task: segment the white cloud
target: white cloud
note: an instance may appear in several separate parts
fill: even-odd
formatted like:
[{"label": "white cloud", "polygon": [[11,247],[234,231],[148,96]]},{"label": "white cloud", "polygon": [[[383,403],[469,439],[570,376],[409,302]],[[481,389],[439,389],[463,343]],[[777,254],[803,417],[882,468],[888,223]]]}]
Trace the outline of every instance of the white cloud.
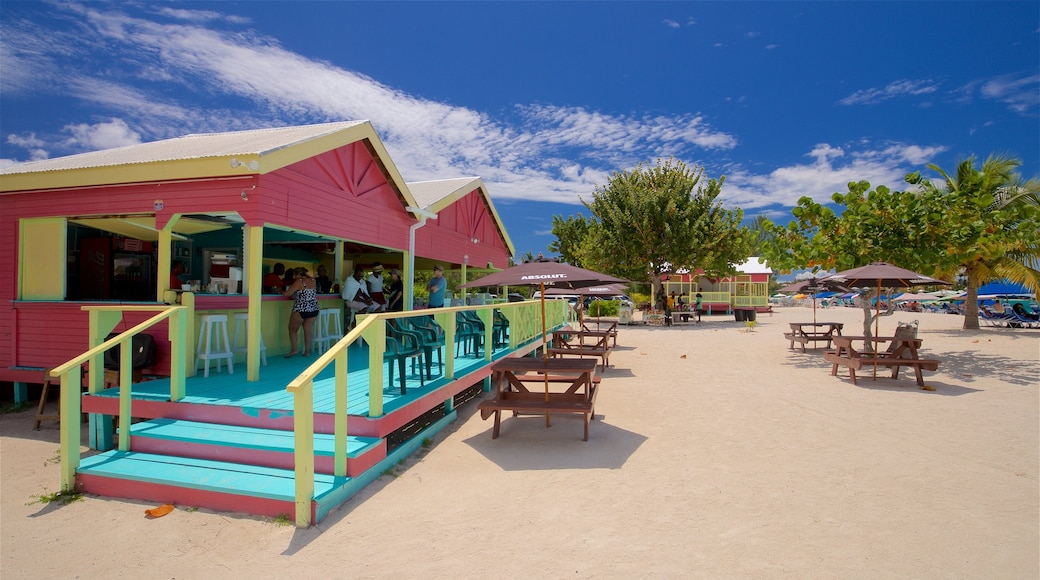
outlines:
[{"label": "white cloud", "polygon": [[[96,67],[80,66],[75,74],[55,75],[55,90],[73,94],[119,117],[118,122],[70,127],[75,137],[63,145],[87,148],[123,145],[141,139],[165,138],[190,132],[207,132],[269,126],[274,119],[281,125],[352,119],[371,119],[405,179],[416,180],[480,174],[497,197],[574,203],[610,173],[602,167],[625,167],[650,157],[687,154],[693,150],[724,150],[736,147],[737,137],[714,129],[702,115],[635,115],[557,106],[517,105],[521,123],[513,124],[471,109],[418,98],[356,73],[285,50],[273,39],[214,30],[201,24],[217,19],[215,12],[163,9],[164,15],[179,19],[175,25],[134,17],[115,11],[103,12],[91,5],[68,5],[96,36],[85,33],[75,40],[85,46],[106,45],[106,55]],[[166,95],[186,88],[200,94],[213,93],[221,103],[231,100],[246,103],[241,110],[188,109]]]},{"label": "white cloud", "polygon": [[90,125],[86,124],[68,125],[64,129],[73,135],[69,140],[69,145],[78,145],[91,150],[107,149],[137,144],[141,142],[141,135],[130,129],[126,122],[121,119],[113,119],[109,122]]},{"label": "white cloud", "polygon": [[1024,76],[1006,75],[984,81],[979,84],[979,93],[982,97],[999,101],[1006,104],[1012,111],[1022,114],[1028,113],[1035,116],[1040,106],[1040,74],[1033,73]]},{"label": "white cloud", "polygon": [[674,28],[680,28],[680,24],[677,21],[669,19],[664,19],[663,22],[667,27]]},{"label": "white cloud", "polygon": [[[548,201],[575,204],[609,179],[612,171],[671,154],[683,160],[735,150],[738,137],[713,126],[702,113],[670,115],[603,111],[549,104],[517,104],[512,112],[495,117],[469,108],[419,98],[327,62],[309,59],[285,49],[273,39],[210,29],[204,23],[217,20],[211,12],[163,9],[166,16],[178,19],[175,24],[130,17],[118,12],[101,12],[90,5],[69,5],[88,26],[50,50],[79,51],[88,56],[74,72],[55,67],[44,45],[35,46],[37,57],[22,62],[39,68],[31,73],[50,82],[54,92],[74,94],[114,118],[107,121],[66,126],[71,140],[32,135],[6,137],[43,156],[50,147],[84,150],[112,147],[191,133],[356,119],[370,119],[402,174],[410,181],[468,175],[480,175],[496,200]],[[904,173],[945,148],[900,144],[871,147],[869,143],[838,146],[821,143],[805,154],[809,160],[760,175],[737,166],[728,171],[723,193],[726,206],[771,211],[775,204],[791,206],[804,194],[826,203],[834,191],[845,191],[847,182],[862,179],[899,188]],[[172,95],[185,90],[214,97],[217,107],[185,107]],[[933,91],[924,81],[902,81],[884,89],[886,95]],[[989,95],[1006,94],[996,85],[991,85]],[[95,45],[106,46],[104,53],[94,55]],[[4,61],[5,84],[10,63]],[[222,15],[223,24],[234,19]]]},{"label": "white cloud", "polygon": [[843,98],[838,102],[844,105],[875,104],[901,96],[915,96],[934,93],[938,90],[938,84],[930,80],[900,80],[893,82],[882,88],[871,88],[858,91],[847,97]]},{"label": "white cloud", "polygon": [[762,209],[764,215],[773,219],[791,218],[789,210],[777,208],[773,206],[794,206],[801,197],[808,196],[820,203],[830,203],[834,192],[848,192],[848,182],[866,180],[874,187],[884,185],[893,190],[904,190],[908,187],[903,180],[905,175],[946,150],[943,146],[922,147],[910,144],[889,144],[879,149],[870,148],[869,144],[859,144],[865,147],[848,153],[845,148],[823,143],[814,147],[806,156],[812,158],[814,162],[780,167],[767,174],[755,174],[737,166],[728,171],[722,194],[726,207],[742,207],[747,215],[757,215],[756,209]]}]

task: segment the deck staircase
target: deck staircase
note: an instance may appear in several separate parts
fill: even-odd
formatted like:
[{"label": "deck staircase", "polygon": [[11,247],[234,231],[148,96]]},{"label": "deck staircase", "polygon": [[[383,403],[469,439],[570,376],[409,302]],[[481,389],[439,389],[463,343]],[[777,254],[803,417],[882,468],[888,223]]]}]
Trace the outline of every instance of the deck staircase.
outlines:
[{"label": "deck staircase", "polygon": [[[81,491],[104,496],[119,497],[275,517],[295,511],[295,482],[293,450],[294,434],[290,431],[160,418],[132,424],[130,451],[106,451],[82,460],[77,474]],[[340,496],[367,482],[364,475],[387,457],[385,439],[348,436],[348,473],[346,477],[334,477],[334,443],[332,435],[315,434],[315,513],[325,513],[343,501]]]}]

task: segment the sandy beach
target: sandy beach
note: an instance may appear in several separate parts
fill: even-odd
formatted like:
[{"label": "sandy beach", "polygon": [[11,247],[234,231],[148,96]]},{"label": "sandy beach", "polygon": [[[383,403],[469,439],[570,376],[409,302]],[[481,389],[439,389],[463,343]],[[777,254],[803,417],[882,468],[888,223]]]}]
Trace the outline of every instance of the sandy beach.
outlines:
[{"label": "sandy beach", "polygon": [[[312,577],[321,573],[350,578],[679,577],[724,578],[1037,578],[1040,574],[1040,401],[1040,330],[987,328],[963,332],[961,316],[901,312],[881,320],[881,335],[890,334],[898,321],[919,319],[924,356],[942,360],[938,371],[924,373],[930,391],[919,388],[905,369],[899,379],[863,377],[854,387],[843,369],[836,378],[818,350],[789,350],[783,335],[789,322],[812,320],[811,308],[788,307],[759,316],[754,332],[722,315],[682,327],[623,327],[602,384],[589,442],[581,441],[581,418],[558,416],[548,430],[540,417],[503,418],[501,438],[491,440],[492,421],[481,421],[473,402],[460,409],[458,421],[435,438],[433,444],[364,490],[315,527],[303,531],[268,519],[180,507],[162,519],[145,518],[146,503],[88,496],[67,505],[32,503],[35,496],[58,491],[58,429],[53,421],[34,432],[31,410],[0,416],[0,573],[6,578],[161,578]],[[860,309],[818,310],[816,318],[846,323],[845,334],[860,334]]]}]

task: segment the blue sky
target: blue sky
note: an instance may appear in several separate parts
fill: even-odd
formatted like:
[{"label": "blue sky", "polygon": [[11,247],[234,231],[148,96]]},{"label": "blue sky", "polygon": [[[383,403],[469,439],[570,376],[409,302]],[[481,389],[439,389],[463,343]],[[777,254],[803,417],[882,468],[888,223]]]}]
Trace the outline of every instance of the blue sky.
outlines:
[{"label": "blue sky", "polygon": [[551,215],[574,215],[613,172],[669,155],[704,168],[708,177],[727,176],[721,199],[726,206],[786,223],[797,199],[806,194],[823,203],[853,179],[903,189],[902,176],[933,162],[949,170],[968,155],[1008,154],[1022,160],[1025,178],[1040,174],[1040,2],[168,2],[5,2],[0,3],[0,166],[195,133],[362,119],[370,119],[406,181],[478,176],[484,179],[519,253],[543,251],[551,240]]}]

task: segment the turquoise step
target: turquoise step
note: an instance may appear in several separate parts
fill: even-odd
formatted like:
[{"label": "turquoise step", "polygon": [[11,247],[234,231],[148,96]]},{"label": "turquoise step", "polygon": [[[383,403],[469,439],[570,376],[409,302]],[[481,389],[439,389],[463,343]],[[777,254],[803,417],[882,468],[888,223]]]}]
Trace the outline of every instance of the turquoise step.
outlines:
[{"label": "turquoise step", "polygon": [[[80,474],[194,489],[227,494],[243,495],[274,500],[291,502],[295,501],[294,471],[290,470],[210,460],[132,452],[109,451],[82,459],[78,472]],[[316,500],[348,484],[352,478],[315,473],[315,487],[314,496]]]},{"label": "turquoise step", "polygon": [[[131,436],[152,438],[191,444],[216,445],[246,449],[287,453],[292,454],[294,450],[294,435],[292,431],[277,430],[170,419],[154,419],[131,425]],[[382,443],[379,438],[347,436],[347,457],[357,457]],[[333,457],[335,450],[334,434],[314,434],[315,455]]]}]

